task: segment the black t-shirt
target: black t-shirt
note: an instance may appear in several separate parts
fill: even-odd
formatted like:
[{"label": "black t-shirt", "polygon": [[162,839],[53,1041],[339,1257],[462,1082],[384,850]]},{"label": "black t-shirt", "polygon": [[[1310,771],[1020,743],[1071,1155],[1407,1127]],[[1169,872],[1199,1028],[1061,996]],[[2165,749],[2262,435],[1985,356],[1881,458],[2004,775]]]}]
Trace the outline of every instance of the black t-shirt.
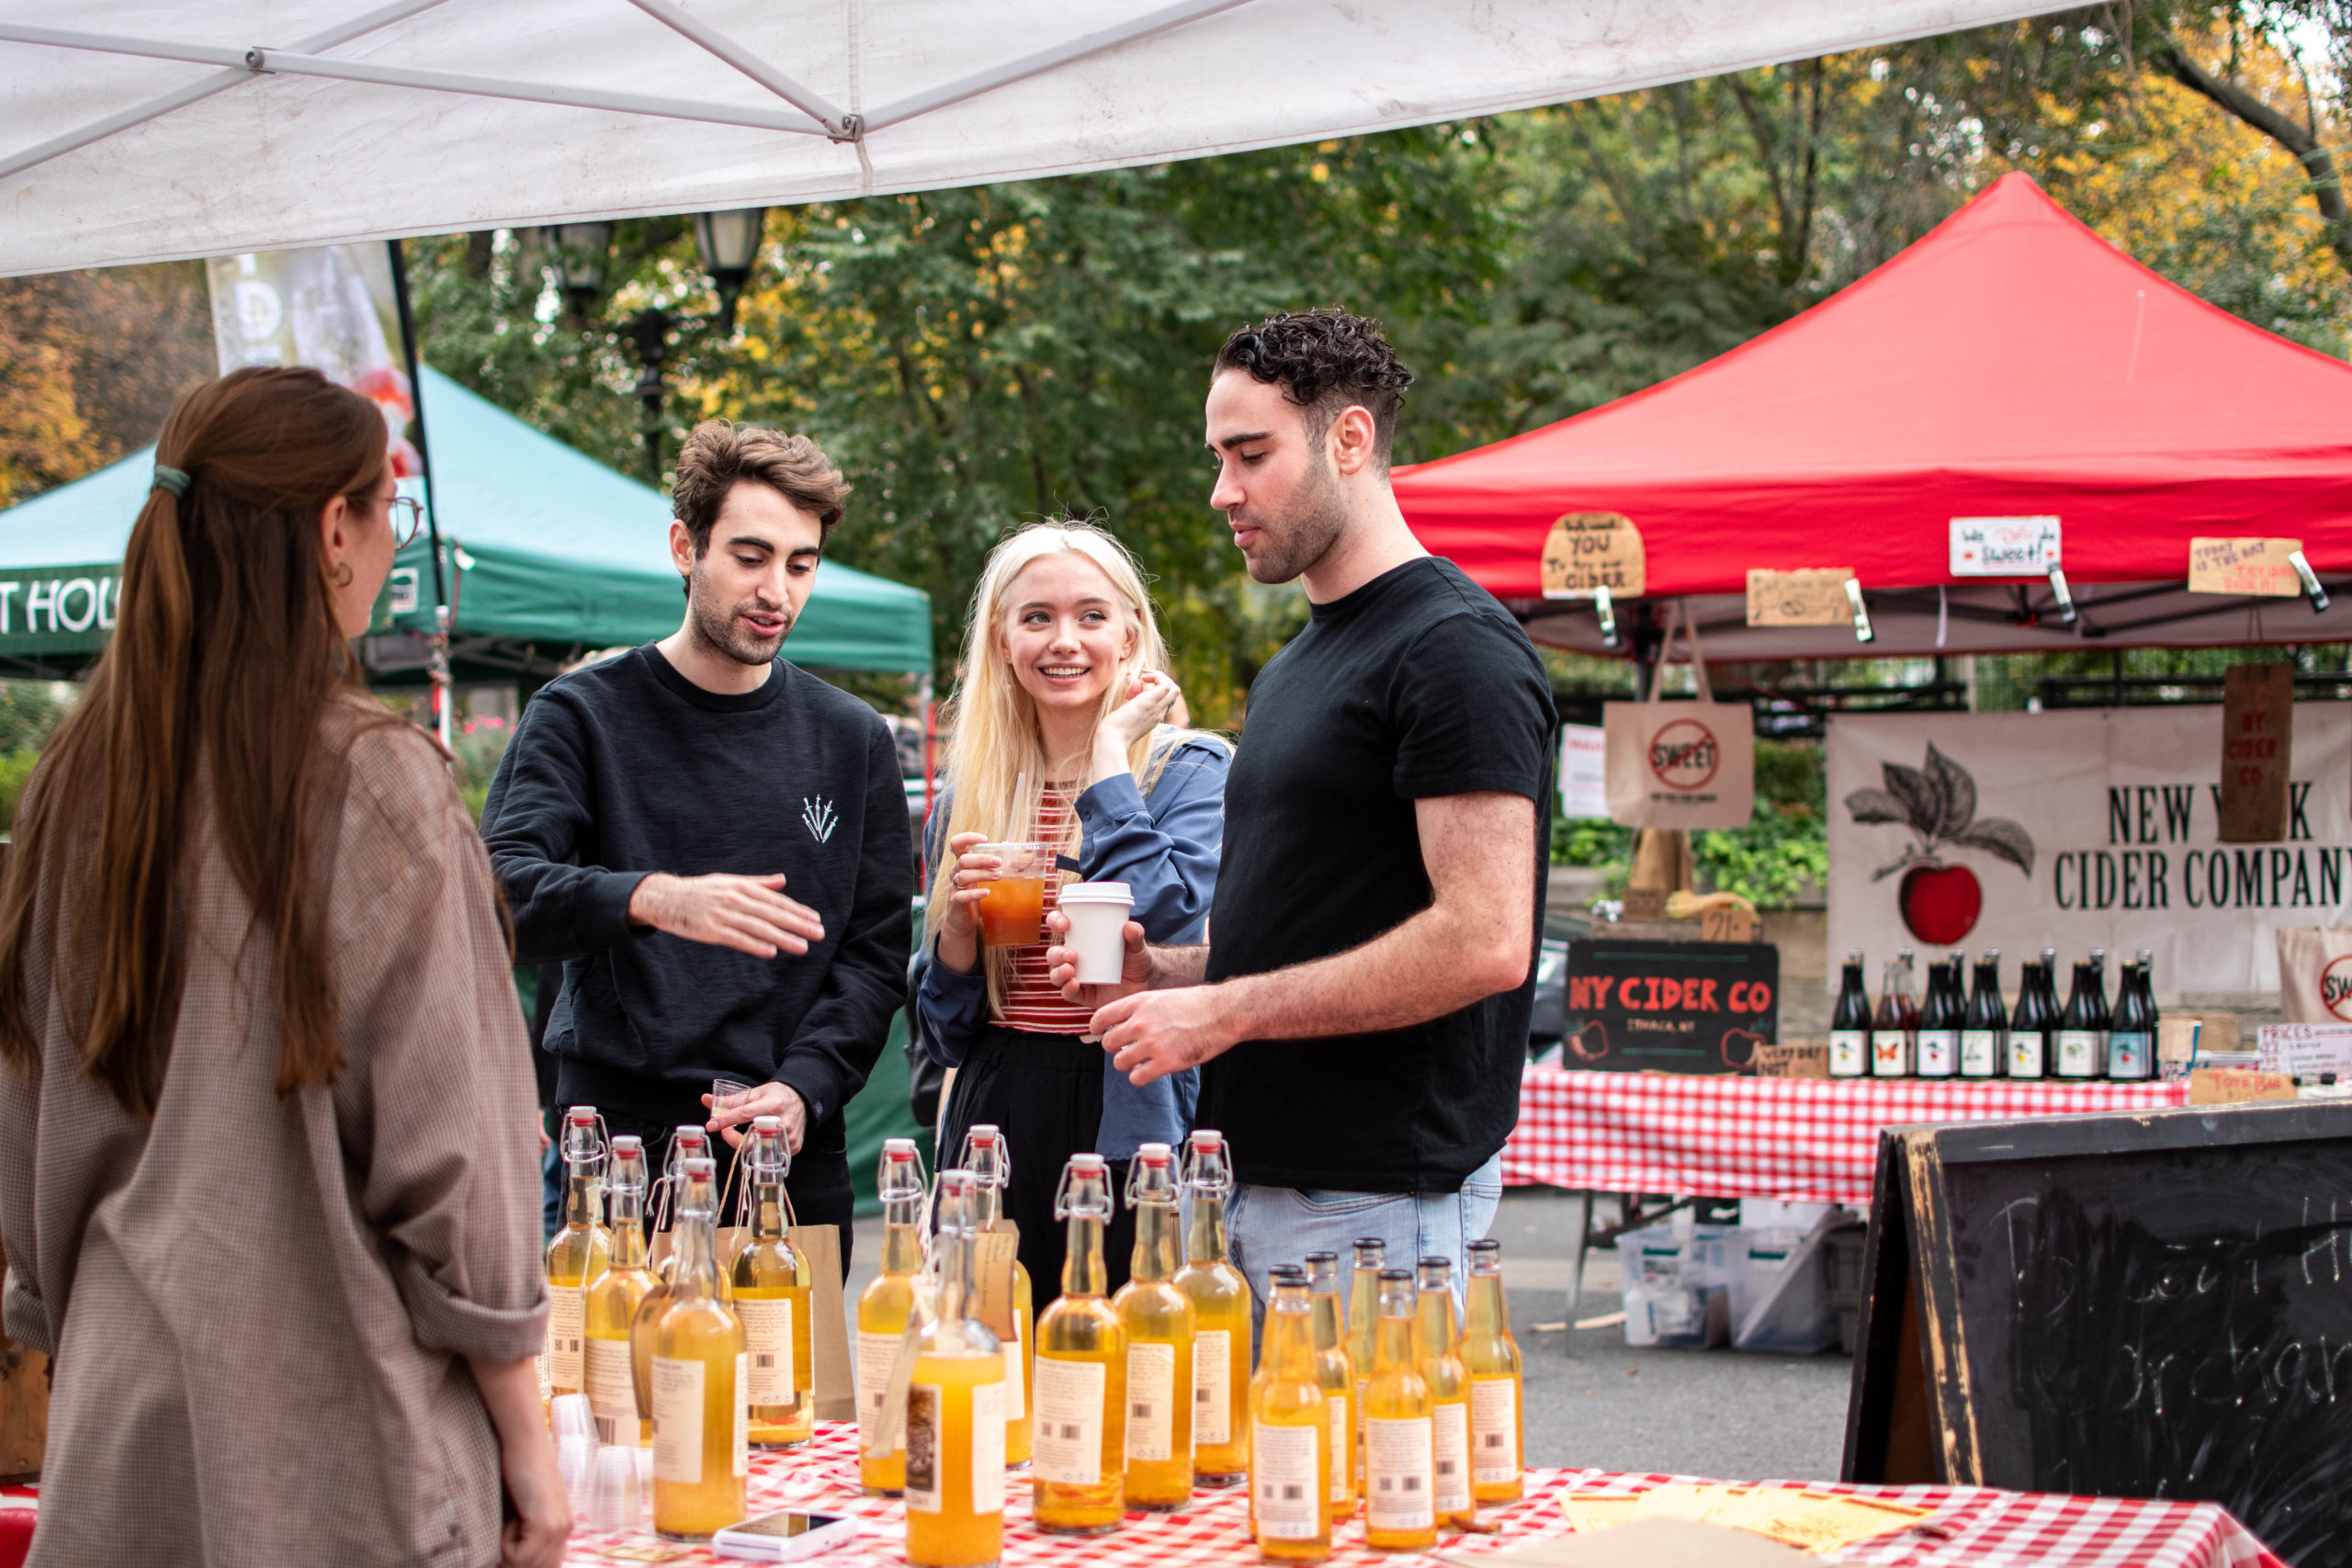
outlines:
[{"label": "black t-shirt", "polygon": [[[1480,792],[1521,794],[1537,803],[1536,917],[1540,923],[1553,776],[1554,710],[1548,679],[1527,637],[1498,603],[1448,560],[1427,557],[1392,570],[1343,598],[1313,607],[1311,623],[1262,671],[1250,690],[1246,728],[1227,783],[1225,839],[1211,925],[1210,981],[1279,969],[1358,947],[1427,908],[1431,898],[1414,812],[1417,800]],[[1204,1066],[1197,1124],[1225,1132],[1241,1180],[1275,1186],[1363,1191],[1452,1191],[1499,1149],[1515,1123],[1533,985],[1533,966],[1521,987],[1424,1023],[1380,1033],[1242,1043]]]}]

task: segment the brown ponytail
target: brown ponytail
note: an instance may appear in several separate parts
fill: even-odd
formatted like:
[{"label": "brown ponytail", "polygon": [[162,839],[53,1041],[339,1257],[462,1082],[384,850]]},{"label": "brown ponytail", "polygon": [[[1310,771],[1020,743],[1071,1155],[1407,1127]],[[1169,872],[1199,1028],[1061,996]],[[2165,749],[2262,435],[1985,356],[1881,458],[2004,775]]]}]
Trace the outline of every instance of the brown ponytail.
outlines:
[{"label": "brown ponytail", "polygon": [[[185,962],[183,858],[190,828],[186,806],[202,772],[212,834],[257,919],[275,949],[284,1032],[276,1082],[280,1094],[329,1080],[339,1067],[332,972],[312,907],[316,808],[339,781],[343,761],[322,736],[327,703],[359,682],[357,665],[335,624],[320,538],[320,512],[338,494],[368,508],[388,460],[385,425],[372,404],[306,367],[243,369],[183,396],[165,422],[155,461],[188,476],[182,496],[162,483],[151,491],[126,548],[116,629],[74,712],[60,728],[22,801],[0,896],[0,1059],[27,1071],[38,1061],[40,1020],[28,1016],[23,972],[37,900],[58,900],[57,943],[96,953],[96,981],[77,1030],[83,1070],[134,1115],[153,1115],[167,1066]],[[59,873],[80,852],[95,859],[88,882],[67,887]]]}]

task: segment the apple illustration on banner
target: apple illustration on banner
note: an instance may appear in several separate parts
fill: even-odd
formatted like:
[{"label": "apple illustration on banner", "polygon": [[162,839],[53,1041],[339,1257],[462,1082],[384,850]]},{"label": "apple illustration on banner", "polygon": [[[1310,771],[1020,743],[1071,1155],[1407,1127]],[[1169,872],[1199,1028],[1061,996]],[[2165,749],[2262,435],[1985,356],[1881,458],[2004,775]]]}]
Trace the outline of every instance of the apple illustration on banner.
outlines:
[{"label": "apple illustration on banner", "polygon": [[1972,931],[1983,908],[1983,889],[1974,870],[1966,864],[1948,863],[1937,852],[1945,847],[1979,851],[2012,864],[2030,878],[2036,848],[2024,826],[2011,819],[1975,818],[1977,793],[1972,775],[1929,743],[1921,769],[1890,761],[1881,764],[1885,789],[1859,789],[1847,795],[1845,805],[1857,824],[1902,823],[1915,835],[1899,858],[1873,873],[1874,883],[1900,873],[1896,907],[1906,929],[1918,942],[1938,947],[1958,943]]}]

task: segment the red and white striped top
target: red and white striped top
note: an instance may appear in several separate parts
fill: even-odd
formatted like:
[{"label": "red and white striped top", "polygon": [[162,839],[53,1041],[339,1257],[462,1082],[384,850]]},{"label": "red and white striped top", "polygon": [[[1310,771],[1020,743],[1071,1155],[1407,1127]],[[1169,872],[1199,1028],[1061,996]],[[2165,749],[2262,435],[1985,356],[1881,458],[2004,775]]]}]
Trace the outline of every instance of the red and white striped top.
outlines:
[{"label": "red and white striped top", "polygon": [[[1012,964],[1002,1012],[990,1021],[1020,1032],[1076,1035],[1083,1033],[1094,1010],[1065,1001],[1047,978],[1046,942],[1012,949]],[[1073,817],[1074,793],[1048,788],[1042,791],[1039,810],[1026,840],[1065,847]],[[1047,879],[1043,900],[1043,909],[1049,913],[1056,908],[1061,878],[1057,875]]]}]

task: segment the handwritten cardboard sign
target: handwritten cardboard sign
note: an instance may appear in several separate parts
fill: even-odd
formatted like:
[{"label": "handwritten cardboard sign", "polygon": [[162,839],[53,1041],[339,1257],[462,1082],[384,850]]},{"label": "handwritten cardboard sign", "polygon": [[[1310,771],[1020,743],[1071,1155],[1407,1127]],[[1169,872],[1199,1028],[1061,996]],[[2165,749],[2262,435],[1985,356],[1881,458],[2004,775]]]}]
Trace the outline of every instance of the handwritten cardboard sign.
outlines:
[{"label": "handwritten cardboard sign", "polygon": [[2301,592],[2300,579],[2289,558],[2302,547],[2301,539],[2282,538],[2195,536],[2190,541],[2188,591],[2214,594],[2295,597]]},{"label": "handwritten cardboard sign", "polygon": [[2246,1069],[2195,1067],[2190,1073],[2188,1101],[2191,1105],[2227,1104],[2293,1100],[2298,1096],[2290,1076]]},{"label": "handwritten cardboard sign", "polygon": [[2264,1024],[2257,1029],[2256,1050],[2262,1070],[2316,1083],[2323,1074],[2335,1074],[2340,1082],[2352,1082],[2352,1024]]},{"label": "handwritten cardboard sign", "polygon": [[1604,585],[1613,597],[1639,597],[1645,586],[1645,557],[1642,536],[1628,517],[1611,512],[1567,513],[1554,522],[1541,556],[1541,576],[1544,596],[1548,599],[1589,599]]},{"label": "handwritten cardboard sign", "polygon": [[1853,613],[1844,586],[1855,574],[1849,569],[1816,568],[1782,570],[1750,569],[1747,574],[1747,624],[1752,627],[1838,626],[1851,622]]},{"label": "handwritten cardboard sign", "polygon": [[1956,517],[1950,519],[1949,570],[1953,577],[2041,577],[2062,563],[2060,518],[2053,516],[2020,516],[2017,517]]},{"label": "handwritten cardboard sign", "polygon": [[2283,664],[2230,666],[2225,670],[2222,754],[2218,797],[2218,840],[2224,843],[2267,843],[2285,839],[2290,825],[2293,666]]}]

